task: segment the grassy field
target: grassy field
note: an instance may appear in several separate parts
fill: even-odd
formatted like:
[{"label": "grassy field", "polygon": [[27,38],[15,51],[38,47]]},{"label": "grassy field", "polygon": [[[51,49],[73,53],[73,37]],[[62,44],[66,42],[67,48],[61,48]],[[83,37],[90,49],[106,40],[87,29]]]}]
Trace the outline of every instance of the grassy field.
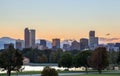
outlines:
[{"label": "grassy field", "polygon": [[[76,75],[68,75],[71,76],[120,76],[120,73],[112,73],[110,74],[88,74]],[[5,74],[1,74],[0,76],[7,76]],[[67,75],[61,75],[64,76],[69,76]],[[14,76],[17,76],[15,73]],[[29,73],[29,75],[30,75],[30,74]],[[11,74],[11,76],[12,76],[12,75]]]},{"label": "grassy field", "polygon": [[[81,74],[81,75],[69,75],[69,76],[120,76],[120,71],[104,71],[102,74],[98,74],[98,72],[97,71],[89,71],[89,74]],[[33,75],[33,74],[40,74],[41,72],[40,71],[27,71],[27,72],[12,73],[12,75],[11,76],[14,75],[14,76],[17,76],[17,75]],[[85,73],[85,72],[81,72],[81,71],[78,72],[78,71],[77,72],[75,71],[74,72],[71,72],[71,71],[63,71],[61,72],[59,71],[59,75],[60,73]],[[0,76],[6,76],[6,74],[0,74]],[[66,75],[62,75],[62,76],[66,76]],[[67,75],[68,76],[68,75]]]},{"label": "grassy field", "polygon": [[[22,72],[12,73],[12,75],[23,75],[30,74],[28,75],[33,74],[40,74],[42,72],[38,71],[25,71],[27,72]],[[0,75],[1,76],[5,76],[7,74],[5,73],[1,74]]]},{"label": "grassy field", "polygon": [[[86,74],[78,75],[74,75],[75,76],[120,76],[120,73],[112,73],[110,74]],[[73,75],[69,75],[69,76],[73,76]]]}]

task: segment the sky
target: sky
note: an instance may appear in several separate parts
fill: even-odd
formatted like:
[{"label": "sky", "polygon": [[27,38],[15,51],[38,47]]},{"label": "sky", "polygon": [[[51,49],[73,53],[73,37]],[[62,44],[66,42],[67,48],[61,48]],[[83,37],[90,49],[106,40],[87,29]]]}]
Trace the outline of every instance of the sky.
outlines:
[{"label": "sky", "polygon": [[36,38],[39,39],[45,39],[50,40],[53,38],[60,38],[61,40],[68,39],[74,39],[78,40],[81,38],[88,38],[89,32],[91,30],[95,30],[96,32],[96,36],[100,38],[104,42],[119,42],[120,40],[120,0],[0,0],[0,37],[11,37],[17,39],[24,39],[24,29],[27,27],[31,29],[35,29],[36,31]]}]

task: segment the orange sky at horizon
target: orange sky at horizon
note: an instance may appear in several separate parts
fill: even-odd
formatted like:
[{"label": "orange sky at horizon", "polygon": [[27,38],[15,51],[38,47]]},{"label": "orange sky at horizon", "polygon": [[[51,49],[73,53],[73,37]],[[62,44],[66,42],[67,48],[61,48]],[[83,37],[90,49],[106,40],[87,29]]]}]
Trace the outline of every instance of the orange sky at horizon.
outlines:
[{"label": "orange sky at horizon", "polygon": [[[58,31],[54,32],[50,30],[47,30],[45,31],[34,28],[35,29],[36,31],[36,39],[45,39],[51,41],[52,41],[53,38],[60,38],[61,40],[62,41],[68,39],[74,39],[79,41],[81,38],[88,38],[89,36],[89,32],[90,30],[85,31],[81,31],[79,32],[78,30],[74,31],[75,30],[71,31],[73,30],[67,32],[65,31],[60,31],[62,32]],[[0,34],[0,37],[10,37],[16,39],[22,39],[23,41],[24,37],[24,29],[26,28],[21,28],[18,30],[14,30],[17,28],[12,28],[11,26],[11,30],[12,31],[7,32],[9,31],[5,31],[5,30],[6,29],[2,29],[0,30],[5,32],[1,32]],[[103,32],[99,32],[99,29],[98,31],[94,30],[96,31],[96,36],[99,37],[105,38],[108,39],[115,38],[119,38],[117,34],[109,32],[111,35],[107,36],[106,37],[107,32],[106,34]],[[120,42],[120,39],[116,39],[118,40],[108,41],[101,41],[101,43],[105,43],[112,42],[110,43]],[[10,28],[6,28],[8,30],[9,29],[10,29]],[[33,29],[33,28],[29,28],[29,29]]]}]

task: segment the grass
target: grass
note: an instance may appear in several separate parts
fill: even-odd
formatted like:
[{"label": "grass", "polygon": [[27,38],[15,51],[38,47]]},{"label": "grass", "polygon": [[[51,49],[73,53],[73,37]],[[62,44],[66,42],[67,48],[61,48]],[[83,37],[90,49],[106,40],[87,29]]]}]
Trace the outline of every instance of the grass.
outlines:
[{"label": "grass", "polygon": [[[74,75],[75,76],[120,76],[120,73],[112,73],[110,74],[86,74],[78,75]],[[69,75],[69,76],[73,76],[73,75]]]},{"label": "grass", "polygon": [[[30,74],[28,75],[35,74],[40,74],[42,72],[38,71],[25,71],[23,72],[16,72],[11,74],[14,75],[21,75]],[[6,74],[7,73],[4,73],[0,74],[0,76],[5,76]]]},{"label": "grass", "polygon": [[[87,72],[90,74],[86,74],[76,75],[68,75],[71,76],[120,76],[120,71],[112,71],[108,70],[110,71],[103,71],[103,73],[102,74],[98,74],[98,72],[96,71],[91,71]],[[26,74],[30,75],[35,74],[40,74],[42,72],[38,71],[28,71],[24,72],[12,73],[12,75],[10,76],[14,75],[17,76],[17,74],[20,75],[28,75]],[[58,71],[58,73],[86,73],[83,71]],[[0,76],[6,76],[5,72],[4,74],[0,74]],[[64,76],[63,74],[62,76]],[[65,74],[65,76],[66,76],[66,75]]]}]

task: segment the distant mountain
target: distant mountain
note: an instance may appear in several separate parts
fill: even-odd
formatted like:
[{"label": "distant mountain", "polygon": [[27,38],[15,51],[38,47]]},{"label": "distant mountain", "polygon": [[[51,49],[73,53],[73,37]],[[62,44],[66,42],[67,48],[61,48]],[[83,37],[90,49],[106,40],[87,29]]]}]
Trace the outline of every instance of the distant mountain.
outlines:
[{"label": "distant mountain", "polygon": [[4,48],[4,44],[12,43],[15,44],[16,39],[15,39],[8,37],[3,37],[1,38],[0,39],[0,49],[3,49]]},{"label": "distant mountain", "polygon": [[[4,44],[13,43],[15,46],[15,41],[17,40],[9,37],[3,37],[1,38],[0,39],[0,49],[4,49]],[[50,41],[46,40],[47,42],[47,47],[50,48],[52,47],[52,45]],[[40,43],[40,39],[38,39],[37,38],[36,43]]]},{"label": "distant mountain", "polygon": [[5,43],[9,43],[16,40],[17,39],[15,39],[8,37],[2,37],[1,39],[0,37],[0,41],[4,41]]}]

